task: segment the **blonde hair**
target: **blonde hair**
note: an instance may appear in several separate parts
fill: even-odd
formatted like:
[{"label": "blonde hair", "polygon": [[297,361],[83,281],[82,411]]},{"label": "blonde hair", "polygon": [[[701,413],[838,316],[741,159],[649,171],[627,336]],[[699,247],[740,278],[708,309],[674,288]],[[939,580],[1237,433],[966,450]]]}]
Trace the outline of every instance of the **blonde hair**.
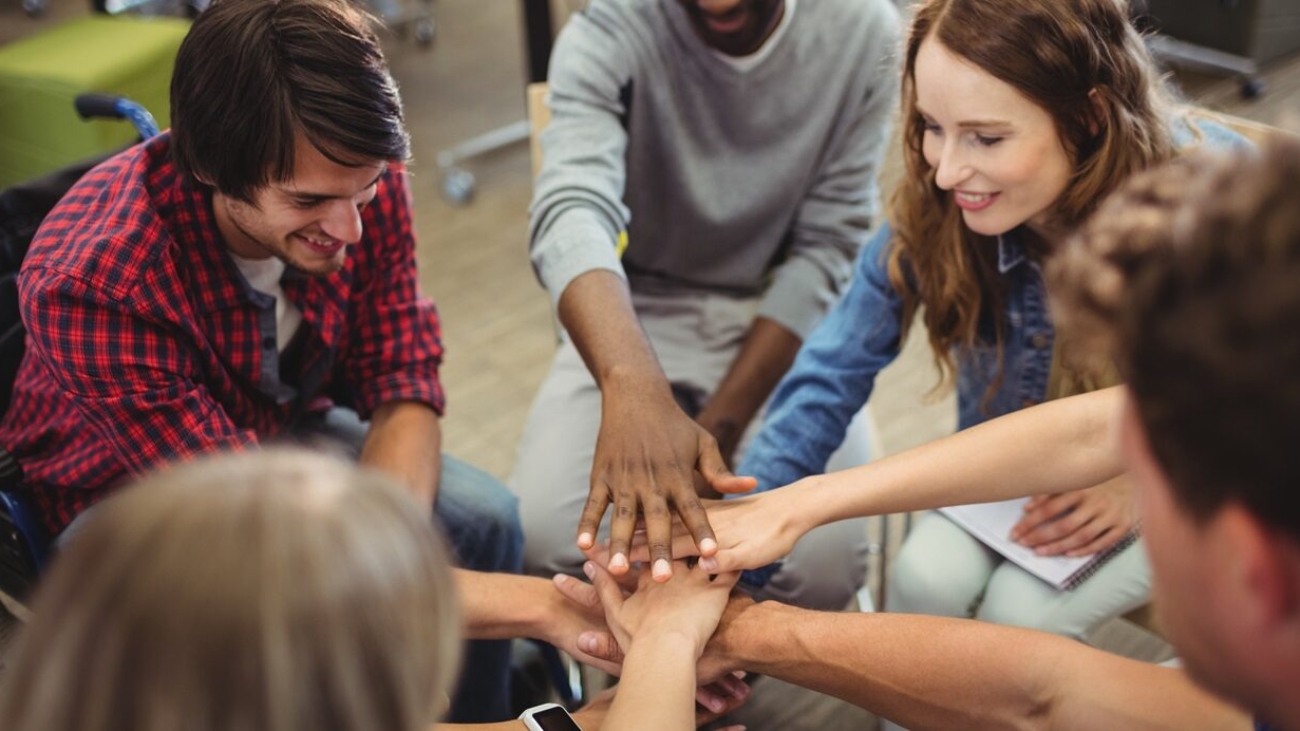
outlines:
[{"label": "blonde hair", "polygon": [[260,453],[204,459],[158,473],[97,507],[60,555],[38,590],[32,620],[18,646],[0,693],[0,715],[9,731],[217,731],[424,730],[431,724],[454,677],[461,633],[447,554],[428,517],[389,479],[341,461],[299,451],[265,451]]},{"label": "blonde hair", "polygon": [[1051,211],[1055,225],[1069,229],[1087,217],[1101,199],[1133,173],[1172,157],[1174,150],[1162,84],[1141,39],[1129,21],[1124,0],[932,0],[918,4],[905,49],[905,66],[902,84],[902,129],[906,174],[891,200],[891,219],[895,238],[888,259],[889,279],[903,300],[903,337],[922,306],[930,344],[946,385],[955,370],[953,351],[968,350],[978,343],[980,318],[992,315],[992,335],[1000,353],[1005,283],[998,272],[995,239],[977,234],[965,226],[951,194],[935,185],[935,172],[921,153],[926,122],[916,108],[915,62],[922,43],[930,38],[1012,87],[1051,115],[1064,148],[1074,164],[1074,175]]}]

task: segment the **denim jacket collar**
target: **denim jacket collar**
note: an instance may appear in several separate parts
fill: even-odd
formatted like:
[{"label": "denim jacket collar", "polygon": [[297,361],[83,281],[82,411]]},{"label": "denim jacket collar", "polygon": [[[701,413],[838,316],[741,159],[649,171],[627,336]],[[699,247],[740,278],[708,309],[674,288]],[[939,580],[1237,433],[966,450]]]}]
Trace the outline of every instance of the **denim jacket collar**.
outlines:
[{"label": "denim jacket collar", "polygon": [[999,273],[1004,274],[1024,262],[1027,258],[1019,227],[998,236],[998,265]]}]

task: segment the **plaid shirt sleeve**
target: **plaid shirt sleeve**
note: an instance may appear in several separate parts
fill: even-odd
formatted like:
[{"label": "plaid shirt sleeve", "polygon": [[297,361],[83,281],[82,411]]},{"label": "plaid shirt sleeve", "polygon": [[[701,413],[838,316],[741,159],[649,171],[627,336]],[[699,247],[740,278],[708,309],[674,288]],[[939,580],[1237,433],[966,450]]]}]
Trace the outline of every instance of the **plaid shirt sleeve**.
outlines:
[{"label": "plaid shirt sleeve", "polygon": [[132,301],[117,301],[98,293],[79,280],[41,267],[22,272],[22,314],[30,333],[29,344],[49,363],[59,364],[49,370],[57,385],[74,403],[87,424],[130,472],[137,473],[179,457],[257,443],[254,432],[236,427],[196,376],[191,348],[181,341],[175,328]]},{"label": "plaid shirt sleeve", "polygon": [[446,401],[438,373],[443,353],[439,318],[433,301],[420,295],[410,197],[405,169],[394,165],[381,179],[375,199],[367,207],[364,220],[368,237],[353,255],[359,257],[357,271],[365,278],[352,290],[348,341],[341,355],[338,373],[357,397],[353,406],[363,418],[368,418],[377,406],[396,401],[409,400],[427,403],[441,416]]}]

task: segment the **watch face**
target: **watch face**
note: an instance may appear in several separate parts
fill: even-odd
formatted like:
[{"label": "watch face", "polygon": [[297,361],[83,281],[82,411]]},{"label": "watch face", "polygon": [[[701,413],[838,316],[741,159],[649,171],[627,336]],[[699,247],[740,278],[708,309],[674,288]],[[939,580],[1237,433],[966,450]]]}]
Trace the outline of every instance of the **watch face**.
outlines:
[{"label": "watch face", "polygon": [[532,717],[538,727],[543,731],[582,731],[562,707],[550,707],[534,713]]}]

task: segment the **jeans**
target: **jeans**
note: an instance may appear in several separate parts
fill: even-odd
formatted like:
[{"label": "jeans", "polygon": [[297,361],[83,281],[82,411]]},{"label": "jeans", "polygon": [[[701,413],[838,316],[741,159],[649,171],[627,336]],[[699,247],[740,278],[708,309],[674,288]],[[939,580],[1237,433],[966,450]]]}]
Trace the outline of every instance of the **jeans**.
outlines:
[{"label": "jeans", "polygon": [[[516,497],[496,478],[464,462],[443,453],[433,517],[454,552],[458,566],[469,570],[519,574],[522,570],[523,537]],[[513,717],[510,699],[510,640],[478,640],[468,642],[463,656],[462,671],[446,721],[455,723],[502,722]],[[327,412],[304,417],[291,431],[292,441],[322,448],[354,458],[358,457],[368,426],[350,409],[334,408]],[[86,516],[95,512],[93,507],[81,513],[56,539],[56,545],[63,545],[78,531]]]},{"label": "jeans", "polygon": [[[523,561],[523,536],[516,497],[497,479],[473,466],[443,453],[439,485],[434,506],[434,518],[455,554],[458,567],[485,572],[521,573]],[[459,681],[446,721],[454,723],[474,723],[503,721],[513,717],[510,699],[510,640],[473,640],[467,642]],[[336,408],[304,418],[294,430],[295,438],[311,442],[329,441],[355,458],[359,454],[368,426],[349,409]]]}]

